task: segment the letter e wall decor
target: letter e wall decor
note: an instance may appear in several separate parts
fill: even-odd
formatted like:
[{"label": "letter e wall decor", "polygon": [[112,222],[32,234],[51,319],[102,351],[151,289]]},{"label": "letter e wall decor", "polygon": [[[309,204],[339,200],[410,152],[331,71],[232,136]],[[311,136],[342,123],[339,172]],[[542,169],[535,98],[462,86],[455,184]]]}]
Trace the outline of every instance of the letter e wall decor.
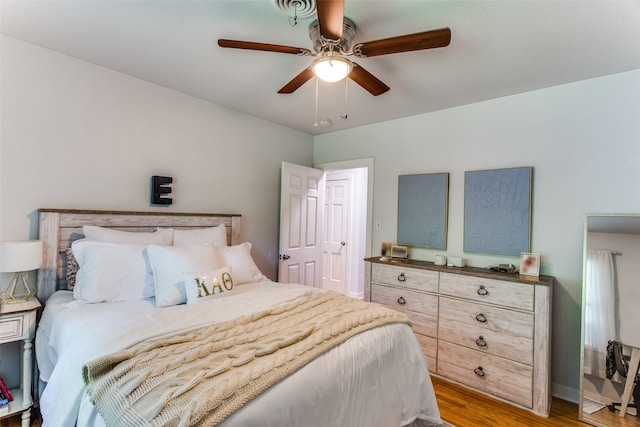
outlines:
[{"label": "letter e wall decor", "polygon": [[151,176],[151,205],[172,205],[172,198],[167,196],[171,194],[172,189],[170,185],[173,181],[172,177],[156,176]]}]

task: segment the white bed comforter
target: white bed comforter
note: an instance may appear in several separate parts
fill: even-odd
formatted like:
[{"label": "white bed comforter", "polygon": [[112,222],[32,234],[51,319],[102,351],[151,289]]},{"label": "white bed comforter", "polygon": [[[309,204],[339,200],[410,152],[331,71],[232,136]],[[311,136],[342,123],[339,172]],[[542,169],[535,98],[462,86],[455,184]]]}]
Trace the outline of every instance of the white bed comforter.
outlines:
[{"label": "white bed comforter", "polygon": [[[221,424],[226,427],[276,426],[343,427],[371,426],[392,427],[408,425],[417,420],[423,420],[422,425],[441,425],[435,397],[422,352],[410,328],[403,324],[391,324],[362,333],[319,357],[302,369],[268,390]],[[40,399],[40,407],[45,427],[84,426],[105,426],[85,392],[81,376],[82,366],[90,360],[125,348],[147,339],[215,322],[226,321],[257,310],[261,310],[318,290],[298,285],[269,282],[259,282],[235,287],[233,296],[207,300],[201,304],[183,305],[156,309],[153,299],[114,303],[84,304],[74,300],[71,291],[58,291],[48,300],[36,334],[36,353],[41,380],[47,383]]]}]

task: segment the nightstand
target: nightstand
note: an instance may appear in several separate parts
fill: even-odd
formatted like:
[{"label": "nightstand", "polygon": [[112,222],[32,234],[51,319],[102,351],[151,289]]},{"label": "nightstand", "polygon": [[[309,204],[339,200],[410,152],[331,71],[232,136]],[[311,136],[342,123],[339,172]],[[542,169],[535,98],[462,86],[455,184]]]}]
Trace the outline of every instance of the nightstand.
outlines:
[{"label": "nightstand", "polygon": [[3,304],[0,308],[0,344],[22,341],[22,364],[21,368],[22,376],[20,387],[9,390],[15,400],[9,403],[9,412],[0,416],[2,418],[22,412],[22,427],[30,427],[31,408],[33,404],[32,390],[33,378],[33,339],[35,334],[37,310],[42,306],[37,299],[33,298],[27,302],[21,303]]}]

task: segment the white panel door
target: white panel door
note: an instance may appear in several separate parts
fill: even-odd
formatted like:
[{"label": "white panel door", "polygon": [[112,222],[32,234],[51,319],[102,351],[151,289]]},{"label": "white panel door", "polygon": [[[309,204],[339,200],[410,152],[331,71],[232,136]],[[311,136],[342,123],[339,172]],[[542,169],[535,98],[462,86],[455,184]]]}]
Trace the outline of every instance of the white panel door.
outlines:
[{"label": "white panel door", "polygon": [[323,171],[299,165],[282,162],[281,186],[280,237],[280,251],[279,282],[295,283],[322,288],[321,252],[322,248],[321,239],[321,209],[323,205],[324,182],[323,177]]},{"label": "white panel door", "polygon": [[333,290],[347,295],[347,271],[349,224],[349,205],[350,181],[347,176],[343,175],[339,177],[330,176],[326,178],[325,204],[323,234],[323,288]]}]

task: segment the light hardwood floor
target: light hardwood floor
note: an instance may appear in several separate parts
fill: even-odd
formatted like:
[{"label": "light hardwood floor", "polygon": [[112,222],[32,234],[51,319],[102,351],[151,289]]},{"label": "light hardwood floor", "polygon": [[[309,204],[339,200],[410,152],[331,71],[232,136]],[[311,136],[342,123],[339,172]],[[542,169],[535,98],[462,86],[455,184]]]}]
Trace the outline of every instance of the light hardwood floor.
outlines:
[{"label": "light hardwood floor", "polygon": [[458,427],[513,427],[518,426],[535,427],[539,426],[546,427],[555,427],[585,426],[589,425],[578,420],[578,405],[560,399],[554,398],[552,402],[550,418],[545,418],[537,416],[532,413],[467,389],[436,377],[432,378],[442,419]]}]

